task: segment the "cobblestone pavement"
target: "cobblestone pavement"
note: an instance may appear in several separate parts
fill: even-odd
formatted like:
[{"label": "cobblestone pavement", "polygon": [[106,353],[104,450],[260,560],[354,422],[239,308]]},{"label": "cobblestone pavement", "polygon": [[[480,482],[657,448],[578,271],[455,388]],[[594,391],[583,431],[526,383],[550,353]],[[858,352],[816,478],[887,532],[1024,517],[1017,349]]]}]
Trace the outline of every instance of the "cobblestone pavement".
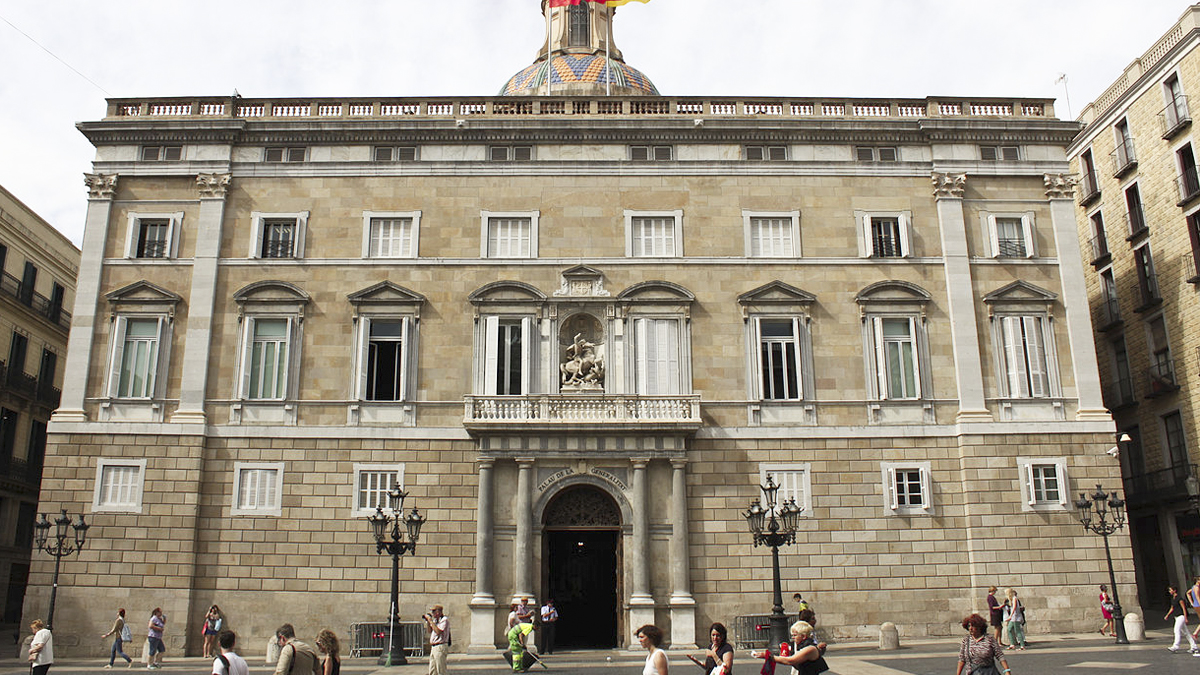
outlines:
[{"label": "cobblestone pavement", "polygon": [[[1200,658],[1193,658],[1185,652],[1174,654],[1166,650],[1172,640],[1166,631],[1149,631],[1147,641],[1120,647],[1095,635],[1069,635],[1045,637],[1022,652],[1012,652],[1007,656],[1014,675],[1089,675],[1131,673],[1149,675],[1200,674]],[[828,675],[952,675],[956,666],[959,640],[944,639],[915,642],[898,651],[882,652],[867,644],[840,644],[832,646],[827,656],[831,669]],[[640,675],[644,662],[644,652],[616,651],[577,651],[553,654],[545,658],[549,672],[589,675]],[[346,675],[426,675],[428,662],[422,657],[412,657],[409,665],[387,668],[377,666],[375,658],[345,659],[341,671]],[[452,654],[449,665],[451,672],[503,674],[509,672],[500,652],[490,654]],[[106,659],[64,658],[51,667],[51,675],[102,675]],[[163,675],[207,675],[211,661],[196,657],[170,659],[159,672]],[[684,657],[683,652],[671,651],[669,655],[673,675],[695,675],[700,671]],[[744,675],[758,673],[759,661],[750,659],[745,651],[739,651],[734,671]],[[2,675],[28,675],[29,667],[10,659],[0,670]],[[269,675],[272,671],[259,656],[250,660],[252,675]],[[119,663],[111,672],[148,673],[143,665],[128,669]],[[532,672],[544,672],[536,667]],[[785,669],[776,672],[785,675]]]}]

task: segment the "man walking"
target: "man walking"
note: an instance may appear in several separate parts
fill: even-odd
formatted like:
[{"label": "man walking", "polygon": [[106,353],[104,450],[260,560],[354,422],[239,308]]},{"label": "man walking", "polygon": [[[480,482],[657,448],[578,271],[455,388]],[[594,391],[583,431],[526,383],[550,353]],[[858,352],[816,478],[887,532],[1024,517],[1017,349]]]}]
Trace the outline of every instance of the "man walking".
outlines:
[{"label": "man walking", "polygon": [[237,635],[231,631],[226,630],[219,632],[218,641],[220,648],[220,653],[213,661],[212,675],[249,675],[248,665],[244,659],[233,651]]},{"label": "man walking", "polygon": [[319,675],[320,663],[314,650],[310,646],[295,638],[294,627],[290,624],[285,624],[276,630],[276,640],[280,648],[280,653],[274,675]]},{"label": "man walking", "polygon": [[540,611],[542,626],[539,637],[542,642],[537,651],[542,654],[552,654],[555,648],[556,636],[556,623],[559,619],[559,615],[554,603],[553,598],[548,598],[545,605],[541,607]]},{"label": "man walking", "polygon": [[433,605],[430,610],[423,618],[427,627],[430,631],[430,640],[431,650],[429,662],[428,675],[447,675],[447,655],[452,642],[448,617],[444,616],[444,608],[440,605]]}]

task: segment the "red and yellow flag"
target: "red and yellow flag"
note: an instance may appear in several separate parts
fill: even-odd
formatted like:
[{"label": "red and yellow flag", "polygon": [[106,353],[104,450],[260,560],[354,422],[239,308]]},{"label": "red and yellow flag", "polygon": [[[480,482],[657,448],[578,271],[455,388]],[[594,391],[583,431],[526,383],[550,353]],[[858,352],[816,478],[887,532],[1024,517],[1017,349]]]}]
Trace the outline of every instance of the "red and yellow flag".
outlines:
[{"label": "red and yellow flag", "polygon": [[549,0],[548,5],[551,7],[558,7],[581,4],[585,2],[592,2],[600,4],[605,4],[606,0]]},{"label": "red and yellow flag", "polygon": [[[617,7],[622,6],[631,2],[635,1],[635,0],[608,0],[604,3],[610,7]],[[646,3],[651,0],[637,0],[637,2]]]}]

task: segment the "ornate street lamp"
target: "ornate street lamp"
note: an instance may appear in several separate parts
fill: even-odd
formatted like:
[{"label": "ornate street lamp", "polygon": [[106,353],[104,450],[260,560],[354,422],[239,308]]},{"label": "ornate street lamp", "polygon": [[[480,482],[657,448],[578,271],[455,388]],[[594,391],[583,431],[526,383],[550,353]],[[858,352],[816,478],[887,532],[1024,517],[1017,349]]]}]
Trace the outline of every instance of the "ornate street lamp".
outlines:
[{"label": "ornate street lamp", "polygon": [[[35,539],[36,548],[55,557],[55,566],[52,581],[52,589],[46,622],[47,628],[52,630],[61,560],[62,558],[81,551],[84,546],[87,531],[90,525],[85,522],[82,512],[77,523],[72,523],[65,507],[53,523],[55,530],[54,538],[51,542],[48,534],[53,524],[46,519],[46,515],[42,513],[40,519],[34,523]],[[68,541],[68,527],[74,529],[74,541]]]},{"label": "ornate street lamp", "polygon": [[754,546],[769,546],[772,550],[773,576],[773,605],[769,623],[770,627],[768,648],[778,649],[780,644],[788,641],[787,617],[784,613],[779,558],[779,546],[795,543],[800,514],[803,509],[790,498],[782,504],[776,503],[779,486],[774,483],[772,476],[767,474],[766,485],[760,486],[763,496],[762,502],[757,498],[752,501],[747,511],[743,513],[753,537]]},{"label": "ornate street lamp", "polygon": [[[406,553],[414,554],[421,529],[426,520],[415,507],[406,515],[403,511],[404,501],[408,495],[397,484],[388,492],[389,504],[393,512],[391,516],[385,514],[381,506],[367,519],[376,543],[377,553],[386,553],[392,556],[392,563],[388,641],[388,648],[380,655],[378,666],[407,665],[404,647],[401,641],[395,639],[395,625],[398,609],[399,583],[399,558]],[[401,530],[402,522],[405,530]]]},{"label": "ornate street lamp", "polygon": [[1116,644],[1129,644],[1123,623],[1123,615],[1116,585],[1110,548],[1108,540],[1109,536],[1122,528],[1126,522],[1125,503],[1116,492],[1109,494],[1104,492],[1101,485],[1097,484],[1095,492],[1090,495],[1081,493],[1075,505],[1079,512],[1079,518],[1086,530],[1103,537],[1112,593],[1113,615],[1116,633]]}]

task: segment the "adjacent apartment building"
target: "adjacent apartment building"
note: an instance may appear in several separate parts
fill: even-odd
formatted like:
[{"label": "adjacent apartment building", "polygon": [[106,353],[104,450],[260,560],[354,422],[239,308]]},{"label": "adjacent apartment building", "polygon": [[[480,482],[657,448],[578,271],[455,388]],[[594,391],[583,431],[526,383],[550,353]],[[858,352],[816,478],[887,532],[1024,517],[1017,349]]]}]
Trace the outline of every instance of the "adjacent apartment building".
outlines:
[{"label": "adjacent apartment building", "polygon": [[[456,626],[455,649],[496,649],[513,598],[557,599],[564,647],[629,646],[634,628],[655,621],[676,647],[705,643],[709,622],[770,611],[770,551],[754,548],[743,514],[770,474],[803,509],[797,544],[783,548],[785,589],[805,593],[833,635],[870,637],[887,620],[907,635],[959,635],[962,614],[981,609],[987,585],[1018,585],[1045,630],[1073,630],[1107,577],[1102,542],[1078,526],[1070,496],[1095,484],[1118,485],[1111,418],[1102,401],[1066,149],[1080,126],[1056,118],[1050,100],[1007,97],[879,99],[665,96],[611,44],[611,9],[586,3],[550,9],[550,32],[535,61],[489,98],[112,98],[103,117],[78,126],[95,146],[79,292],[67,361],[74,380],[51,424],[42,510],[85,511],[92,525],[84,552],[63,567],[55,632],[89,637],[106,629],[104,607],[124,606],[135,618],[163,606],[175,649],[194,645],[205,608],[215,601],[251,645],[288,620],[304,634],[386,617],[390,571],[364,522],[398,482],[427,519],[415,556],[402,559],[400,614],[413,619],[431,602],[443,603]],[[26,617],[45,611],[51,565],[37,564]],[[1132,583],[1132,557],[1123,531],[1112,541],[1119,580]]]},{"label": "adjacent apartment building", "polygon": [[1091,263],[1086,273],[1106,406],[1113,412],[1119,431],[1130,438],[1119,445],[1132,531],[1141,602],[1161,604],[1162,589],[1170,583],[1186,585],[1200,573],[1200,488],[1195,467],[1200,453],[1200,409],[1192,385],[1200,383],[1200,337],[1197,333],[1197,286],[1200,282],[1200,190],[1191,111],[1200,88],[1200,5],[1191,5],[1173,27],[1132,64],[1104,94],[1085,108],[1080,119],[1086,127],[1069,148],[1073,171],[1081,176],[1076,201],[1081,240]]},{"label": "adjacent apartment building", "polygon": [[14,635],[20,632],[24,596],[29,571],[38,496],[51,413],[58,405],[64,379],[63,370],[71,315],[67,308],[74,302],[74,286],[80,260],[79,250],[66,238],[4,188],[0,186],[0,357],[0,472],[0,581],[6,588],[0,630]]}]

